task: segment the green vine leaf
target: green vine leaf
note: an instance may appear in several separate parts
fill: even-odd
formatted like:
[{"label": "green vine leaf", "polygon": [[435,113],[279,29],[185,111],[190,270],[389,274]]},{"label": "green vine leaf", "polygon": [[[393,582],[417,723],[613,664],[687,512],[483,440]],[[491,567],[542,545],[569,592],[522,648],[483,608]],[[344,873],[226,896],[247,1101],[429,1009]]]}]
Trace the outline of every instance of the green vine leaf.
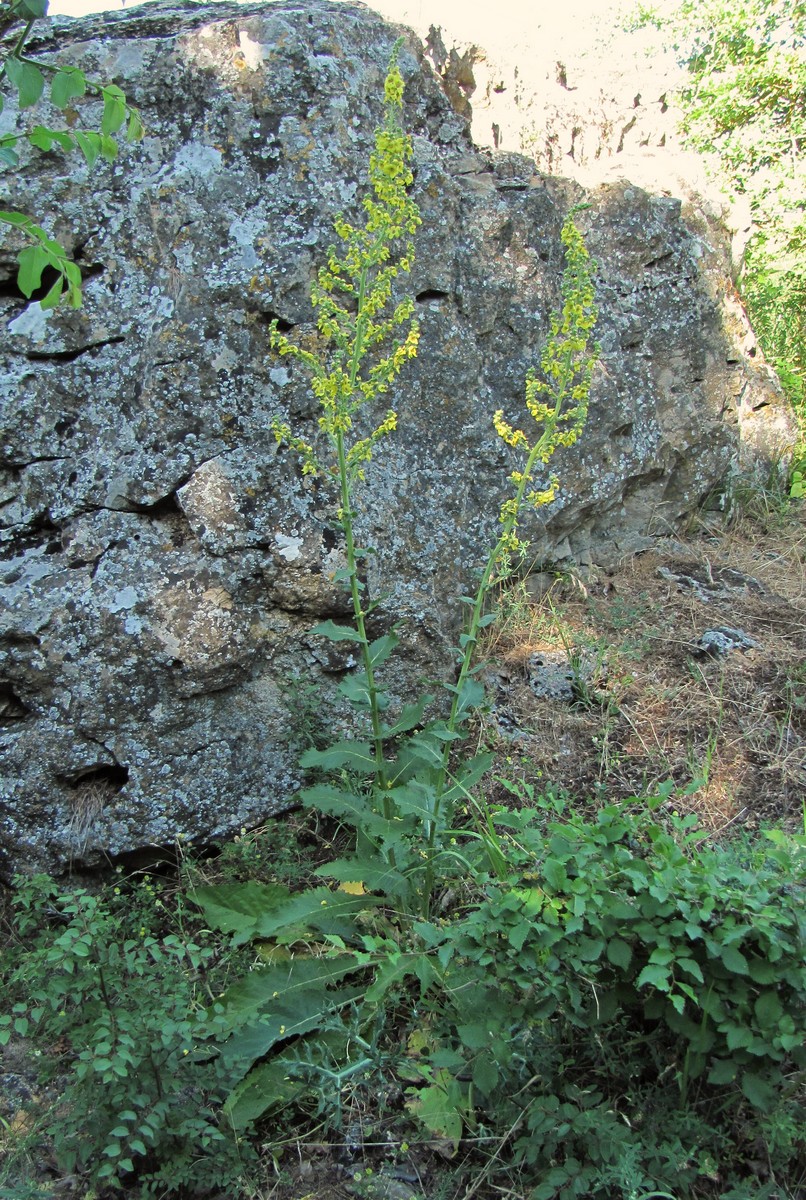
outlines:
[{"label": "green vine leaf", "polygon": [[70,66],[61,68],[52,79],[50,98],[54,106],[62,110],[68,107],[71,100],[86,95],[87,83],[84,73],[78,68]]},{"label": "green vine leaf", "polygon": [[44,89],[44,77],[40,69],[32,63],[10,55],[5,62],[5,71],[9,79],[18,91],[20,108],[24,109],[35,105],[42,96]]}]

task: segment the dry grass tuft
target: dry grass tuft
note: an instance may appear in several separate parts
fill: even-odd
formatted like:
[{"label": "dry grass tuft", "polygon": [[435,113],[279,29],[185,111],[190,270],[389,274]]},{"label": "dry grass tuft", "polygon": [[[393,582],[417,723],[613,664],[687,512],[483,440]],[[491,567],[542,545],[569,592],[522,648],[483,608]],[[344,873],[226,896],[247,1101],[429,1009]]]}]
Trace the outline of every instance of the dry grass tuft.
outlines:
[{"label": "dry grass tuft", "polygon": [[[501,617],[491,628],[485,651],[497,695],[481,734],[500,754],[500,772],[553,783],[583,803],[599,797],[624,798],[648,793],[669,778],[678,786],[678,807],[696,813],[702,827],[715,835],[768,822],[801,828],[806,790],[806,504],[764,513],[764,519],[734,518],[725,529],[702,528],[683,541],[668,539],[611,573],[592,575],[585,590],[559,579],[537,600],[521,582],[501,598]],[[583,659],[596,666],[587,688],[576,689],[574,701],[537,696],[531,663],[540,654],[565,655],[572,675]],[[708,630],[740,630],[752,644],[721,655],[704,653],[699,641]]]}]

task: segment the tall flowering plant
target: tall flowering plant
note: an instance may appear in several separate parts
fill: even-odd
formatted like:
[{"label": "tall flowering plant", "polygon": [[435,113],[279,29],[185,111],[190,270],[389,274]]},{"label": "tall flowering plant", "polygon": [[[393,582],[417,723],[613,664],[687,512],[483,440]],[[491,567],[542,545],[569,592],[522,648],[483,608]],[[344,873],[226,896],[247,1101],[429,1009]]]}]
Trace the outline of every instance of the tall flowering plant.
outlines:
[{"label": "tall flowering plant", "polygon": [[[370,641],[366,621],[373,608],[358,570],[364,551],[356,545],[354,498],[375,448],[396,429],[397,415],[391,407],[373,424],[370,407],[388,392],[406,362],[416,356],[419,336],[412,298],[395,299],[395,282],[414,262],[413,238],[421,218],[410,192],[412,146],[401,125],[403,90],[396,44],[385,83],[385,120],[376,132],[361,226],[340,217],[333,224],[337,239],[311,290],[322,348],[318,354],[300,346],[272,325],[273,351],[296,359],[309,373],[320,406],[319,437],[308,441],[279,419],[273,424],[276,439],[300,456],[304,473],[336,482],[347,565],[339,576],[351,593],[353,624],[322,623],[313,631],[332,640],[356,643],[363,664],[343,679],[340,690],[366,719],[367,734],[304,753],[300,763],[319,777],[301,792],[302,801],[354,831],[354,845],[344,856],[317,869],[326,884],[298,894],[254,883],[197,889],[195,896],[209,922],[243,940],[253,938],[276,945],[277,957],[230,988],[219,1005],[232,1028],[223,1052],[242,1076],[226,1108],[236,1128],[255,1119],[275,1102],[299,1064],[294,1047],[308,1055],[313,1072],[326,1070],[316,1037],[333,1028],[360,994],[359,1025],[385,1002],[387,991],[414,977],[423,992],[439,981],[445,966],[436,947],[442,935],[434,922],[436,885],[464,884],[492,870],[504,880],[507,864],[489,812],[474,828],[454,829],[457,810],[490,766],[489,755],[462,753],[463,727],[483,697],[475,655],[479,632],[495,615],[486,610],[491,588],[509,573],[525,548],[518,525],[523,508],[549,504],[559,488],[556,476],[537,478],[559,447],[573,444],[583,427],[597,351],[590,337],[596,318],[590,260],[572,216],[561,231],[566,254],[562,309],[555,314],[540,365],[526,377],[526,408],[537,429],[531,435],[494,414],[495,430],[522,461],[510,474],[513,491],[500,508],[500,533],[489,555],[457,653],[457,682],[446,685],[451,696],[450,713],[427,719],[433,696],[419,696],[391,718],[377,671],[399,643],[393,632]],[[325,1071],[339,1085],[365,1062],[349,1062],[349,1034],[345,1065]]]}]

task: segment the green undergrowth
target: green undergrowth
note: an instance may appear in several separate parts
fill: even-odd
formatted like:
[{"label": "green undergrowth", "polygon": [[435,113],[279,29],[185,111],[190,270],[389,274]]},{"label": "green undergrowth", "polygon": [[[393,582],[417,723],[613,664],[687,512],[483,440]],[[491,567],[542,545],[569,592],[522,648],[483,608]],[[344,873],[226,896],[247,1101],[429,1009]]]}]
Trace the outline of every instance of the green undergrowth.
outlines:
[{"label": "green undergrowth", "polygon": [[[386,1142],[387,1151],[358,1147],[358,1163],[378,1170],[391,1155],[461,1154],[488,1196],[633,1198],[660,1192],[682,1197],[796,1197],[803,1182],[804,839],[775,832],[714,846],[674,811],[672,790],[582,814],[558,796],[504,781],[513,802],[489,813],[504,867],[495,873],[468,812],[456,830],[433,917],[412,922],[358,889],[291,891],[287,875],[271,877],[272,829],[247,841],[249,856],[185,864],[180,881],[120,881],[94,893],[41,877],[19,883],[3,970],[4,1040],[28,1049],[41,1081],[15,1141],[7,1131],[0,1197],[58,1194],[24,1189],[25,1129],[49,1149],[51,1165],[83,1182],[76,1195],[213,1195],[247,1196],[267,1154],[279,1164],[295,1138],[343,1143],[359,1110],[366,1143]],[[294,864],[315,863],[330,840],[302,825]]]}]

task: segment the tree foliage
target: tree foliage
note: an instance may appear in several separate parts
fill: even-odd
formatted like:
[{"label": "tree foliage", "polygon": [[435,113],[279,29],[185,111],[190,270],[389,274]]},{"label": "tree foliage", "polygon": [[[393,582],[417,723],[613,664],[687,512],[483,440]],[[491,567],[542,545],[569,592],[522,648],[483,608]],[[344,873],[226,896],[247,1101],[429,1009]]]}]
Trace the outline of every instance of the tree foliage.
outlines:
[{"label": "tree foliage", "polygon": [[684,131],[690,143],[712,160],[727,189],[749,198],[754,226],[742,277],[742,291],[762,347],[802,414],[806,399],[806,95],[806,0],[685,0],[671,21],[678,58],[688,69],[688,81],[682,92]]},{"label": "tree foliage", "polygon": [[[47,16],[48,0],[0,0],[0,34],[5,42],[0,48],[0,115],[10,99],[16,102],[16,118],[11,129],[0,133],[0,171],[25,169],[20,150],[27,144],[43,153],[80,153],[90,169],[100,160],[114,161],[119,150],[116,135],[125,132],[126,141],[140,140],[144,132],[138,111],[130,105],[119,86],[91,81],[78,67],[34,59],[27,50],[35,24]],[[42,308],[54,308],[64,296],[71,307],[82,306],[81,271],[62,245],[38,224],[36,216],[5,209],[0,210],[0,224],[18,231],[26,243],[18,254],[18,287],[28,299],[42,286],[43,275],[48,268],[56,277],[40,301]],[[103,106],[98,129],[78,125],[76,103],[95,99]],[[58,115],[56,126],[28,120],[29,111],[45,106]]]}]

